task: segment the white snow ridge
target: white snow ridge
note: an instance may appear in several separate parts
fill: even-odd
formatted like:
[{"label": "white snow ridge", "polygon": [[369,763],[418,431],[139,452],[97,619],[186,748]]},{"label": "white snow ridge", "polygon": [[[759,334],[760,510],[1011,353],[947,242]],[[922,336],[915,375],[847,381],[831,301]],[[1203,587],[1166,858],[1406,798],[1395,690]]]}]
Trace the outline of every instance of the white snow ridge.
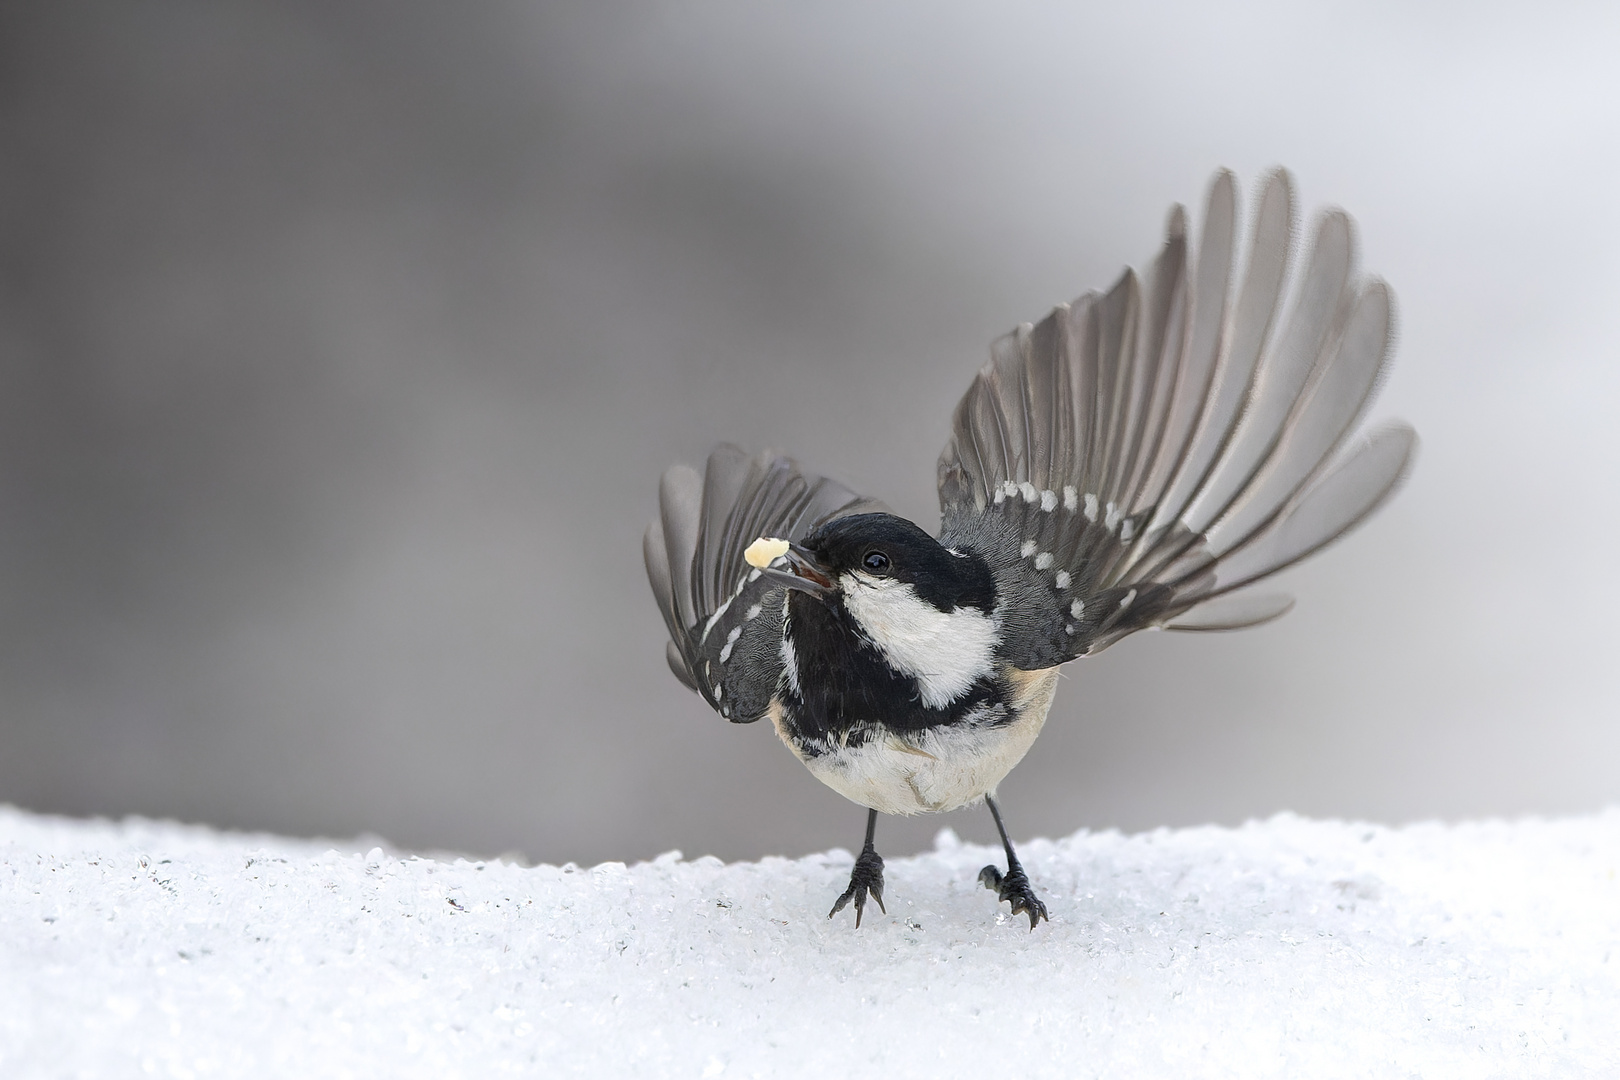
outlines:
[{"label": "white snow ridge", "polygon": [[1033,932],[974,882],[977,870],[1000,855],[942,834],[935,853],[887,861],[887,917],[869,907],[865,926],[824,916],[851,868],[848,852],[737,864],[667,855],[649,863],[580,869],[338,853],[311,843],[146,822],[76,822],[0,808],[0,1077],[404,1077],[589,1076],[1518,1077],[1620,1076],[1620,809],[1582,818],[1389,828],[1282,816],[1242,827],[1082,834],[1021,845],[1020,853],[1053,918]]}]

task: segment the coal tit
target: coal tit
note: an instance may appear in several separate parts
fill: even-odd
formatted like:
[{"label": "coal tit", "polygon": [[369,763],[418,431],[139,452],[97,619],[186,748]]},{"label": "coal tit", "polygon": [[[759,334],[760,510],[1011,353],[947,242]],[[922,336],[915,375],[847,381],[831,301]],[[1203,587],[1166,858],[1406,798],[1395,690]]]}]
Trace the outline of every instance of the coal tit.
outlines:
[{"label": "coal tit", "polygon": [[1098,652],[1138,629],[1225,630],[1259,625],[1285,613],[1293,601],[1249,587],[1314,553],[1366,518],[1396,489],[1411,463],[1417,439],[1409,425],[1392,422],[1354,436],[1392,352],[1392,296],[1384,282],[1357,276],[1352,221],[1337,209],[1322,214],[1307,255],[1293,267],[1294,196],[1291,179],[1279,169],[1262,184],[1243,267],[1237,267],[1237,185],[1225,170],[1212,179],[1199,244],[1189,244],[1183,208],[1171,210],[1166,241],[1144,275],[1128,270],[1108,292],[1088,294],[1001,338],[958,406],[937,472],[942,521],[939,537],[773,451],[751,456],[728,444],[713,450],[703,473],[677,465],[662,477],[659,514],[644,537],[648,576],[670,633],[666,659],[675,676],[735,724],[766,719],[815,777],[869,811],[863,849],[831,916],[853,901],[858,927],[868,895],[883,904],[882,860],[873,847],[877,814],[946,812],[984,800],[1004,843],[1007,871],[987,865],[979,879],[1035,925],[1048,914],[1019,863],[995,798],[997,786],[1036,740],[1051,705],[1061,664]]}]

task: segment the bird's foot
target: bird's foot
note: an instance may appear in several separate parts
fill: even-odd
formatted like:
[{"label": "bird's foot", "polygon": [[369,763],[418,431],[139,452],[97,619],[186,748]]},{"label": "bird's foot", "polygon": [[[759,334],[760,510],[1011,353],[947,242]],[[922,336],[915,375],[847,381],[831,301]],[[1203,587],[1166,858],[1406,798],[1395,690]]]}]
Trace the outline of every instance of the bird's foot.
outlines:
[{"label": "bird's foot", "polygon": [[851,875],[849,886],[837,900],[829,914],[829,920],[853,900],[856,916],[856,928],[860,926],[864,905],[869,894],[875,899],[881,911],[886,912],[883,903],[883,860],[873,849],[867,848],[858,857]]},{"label": "bird's foot", "polygon": [[995,865],[988,865],[979,872],[978,879],[987,888],[997,893],[1000,900],[1010,902],[1013,916],[1021,912],[1028,914],[1032,932],[1040,919],[1050,920],[1045,905],[1035,894],[1021,866],[1016,862],[1011,865],[1007,874],[1003,875]]}]

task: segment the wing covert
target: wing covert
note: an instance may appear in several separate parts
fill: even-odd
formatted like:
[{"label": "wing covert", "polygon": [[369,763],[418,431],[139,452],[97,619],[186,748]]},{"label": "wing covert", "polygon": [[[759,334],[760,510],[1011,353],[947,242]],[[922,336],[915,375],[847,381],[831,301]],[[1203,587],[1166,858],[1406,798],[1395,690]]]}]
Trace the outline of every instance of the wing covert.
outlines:
[{"label": "wing covert", "polygon": [[833,480],[802,472],[793,460],[770,450],[751,456],[732,444],[721,444],[710,453],[703,474],[681,464],[667,470],[660,484],[660,513],[644,534],[644,558],[650,583],[670,633],[665,655],[673,674],[728,719],[740,723],[756,721],[765,712],[781,670],[781,589],[746,564],[742,553],[753,540],[764,535],[799,541],[816,525],[833,517],[884,509]]},{"label": "wing covert", "polygon": [[1259,624],[1288,610],[1283,598],[1230,595],[1320,550],[1376,510],[1404,478],[1417,443],[1410,426],[1390,423],[1357,442],[1352,435],[1376,392],[1392,350],[1393,297],[1384,282],[1356,275],[1354,226],[1341,210],[1324,212],[1300,266],[1293,259],[1294,194],[1289,176],[1279,169],[1266,179],[1257,203],[1245,266],[1237,268],[1235,180],[1223,169],[1211,183],[1200,243],[1191,251],[1183,210],[1172,209],[1164,245],[1144,275],[1129,269],[1109,292],[1088,294],[1001,338],[959,405],[938,469],[944,543],[988,558],[1007,602],[1006,660],[1030,670],[1092,653],[1145,626],[1206,631]]}]

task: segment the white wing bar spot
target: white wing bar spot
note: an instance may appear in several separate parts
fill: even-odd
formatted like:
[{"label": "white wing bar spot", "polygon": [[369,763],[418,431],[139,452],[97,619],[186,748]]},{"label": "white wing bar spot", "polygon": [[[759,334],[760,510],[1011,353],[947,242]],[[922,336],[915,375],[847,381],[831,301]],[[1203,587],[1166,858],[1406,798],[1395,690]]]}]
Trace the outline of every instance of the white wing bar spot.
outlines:
[{"label": "white wing bar spot", "polygon": [[[727,610],[737,594],[735,593],[723,601],[707,621],[699,638],[700,642],[705,640],[716,624]],[[737,593],[741,591],[740,585]]]},{"label": "white wing bar spot", "polygon": [[729,633],[726,641],[720,652],[719,657],[722,664],[728,663],[732,651],[743,630],[741,626],[735,626]]}]

